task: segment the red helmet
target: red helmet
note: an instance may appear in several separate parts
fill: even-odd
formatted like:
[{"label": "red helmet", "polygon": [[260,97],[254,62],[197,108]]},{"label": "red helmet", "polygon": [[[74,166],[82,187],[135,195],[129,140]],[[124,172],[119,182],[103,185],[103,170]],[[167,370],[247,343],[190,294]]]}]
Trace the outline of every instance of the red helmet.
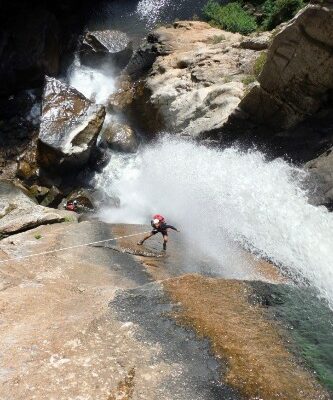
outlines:
[{"label": "red helmet", "polygon": [[163,223],[165,222],[165,218],[161,215],[157,214],[153,216],[153,220],[157,219],[158,220]]}]

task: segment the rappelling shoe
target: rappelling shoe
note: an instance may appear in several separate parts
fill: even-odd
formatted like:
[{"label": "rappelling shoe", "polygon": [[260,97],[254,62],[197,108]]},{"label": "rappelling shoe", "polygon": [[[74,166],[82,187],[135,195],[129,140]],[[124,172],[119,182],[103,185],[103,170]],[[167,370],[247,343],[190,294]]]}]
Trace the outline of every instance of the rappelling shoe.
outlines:
[{"label": "rappelling shoe", "polygon": [[137,242],[137,245],[141,246],[142,244],[143,246],[143,241],[141,240]]},{"label": "rappelling shoe", "polygon": [[166,243],[163,243],[163,251],[166,251],[167,248]]}]

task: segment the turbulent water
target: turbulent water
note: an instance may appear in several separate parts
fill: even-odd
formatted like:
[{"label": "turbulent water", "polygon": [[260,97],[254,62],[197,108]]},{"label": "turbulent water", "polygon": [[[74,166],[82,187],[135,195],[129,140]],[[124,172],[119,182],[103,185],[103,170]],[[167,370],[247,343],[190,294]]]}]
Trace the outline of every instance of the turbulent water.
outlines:
[{"label": "turbulent water", "polygon": [[[303,183],[305,173],[282,160],[267,161],[262,153],[255,151],[245,153],[233,148],[220,151],[166,136],[156,144],[145,147],[135,156],[113,153],[109,164],[102,173],[95,177],[95,185],[113,197],[118,196],[121,207],[104,209],[100,217],[110,222],[135,223],[148,223],[152,214],[161,213],[182,230],[182,236],[203,254],[216,261],[219,267],[228,270],[228,275],[243,278],[242,271],[251,268],[239,250],[240,246],[253,250],[286,268],[298,279],[302,277],[316,287],[333,307],[333,216],[324,207],[315,207],[309,204]],[[71,68],[68,79],[71,85],[96,102],[105,104],[109,95],[115,90],[113,75],[102,68],[97,70],[82,66],[76,61]],[[140,0],[135,7],[134,15],[127,13],[137,21],[144,20],[148,27],[153,24],[167,12],[172,15],[178,7],[188,14],[192,3],[188,0],[176,2],[169,0]],[[127,25],[118,17],[118,23],[122,22],[125,30]],[[126,1],[126,10],[133,3]]]},{"label": "turbulent water", "polygon": [[94,101],[98,104],[105,104],[110,96],[115,90],[115,79],[112,73],[110,73],[110,69],[104,68],[102,66],[98,69],[91,68],[80,64],[77,56],[68,72],[68,78],[69,84],[83,94],[88,98]]},{"label": "turbulent water", "polygon": [[222,264],[236,264],[239,257],[235,243],[240,243],[245,247],[254,249],[275,262],[289,268],[290,272],[304,277],[320,290],[333,306],[333,215],[327,212],[325,208],[309,205],[303,185],[304,172],[281,160],[267,161],[262,153],[255,151],[245,153],[233,148],[221,151],[211,149],[189,142],[177,140],[167,136],[154,145],[144,148],[136,157],[114,155],[109,165],[97,179],[97,185],[109,189],[109,194],[118,195],[122,207],[104,210],[101,217],[111,222],[138,223],[147,223],[151,215],[158,212],[167,216],[169,221],[177,225],[188,239],[210,257],[220,258]]}]

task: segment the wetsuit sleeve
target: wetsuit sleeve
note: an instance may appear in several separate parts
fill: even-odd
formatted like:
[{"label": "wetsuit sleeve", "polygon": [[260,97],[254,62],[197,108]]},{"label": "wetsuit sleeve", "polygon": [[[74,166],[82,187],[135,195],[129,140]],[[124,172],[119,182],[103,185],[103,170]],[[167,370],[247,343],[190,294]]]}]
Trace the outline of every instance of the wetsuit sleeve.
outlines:
[{"label": "wetsuit sleeve", "polygon": [[162,228],[165,229],[171,229],[177,231],[177,228],[173,227],[175,226],[170,225],[166,225]]}]

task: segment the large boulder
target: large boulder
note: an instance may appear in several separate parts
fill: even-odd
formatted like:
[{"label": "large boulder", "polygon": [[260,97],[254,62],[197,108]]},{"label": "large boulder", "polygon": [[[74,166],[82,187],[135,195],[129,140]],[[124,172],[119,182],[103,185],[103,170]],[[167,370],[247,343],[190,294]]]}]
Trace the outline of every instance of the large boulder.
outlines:
[{"label": "large boulder", "polygon": [[42,113],[39,136],[38,161],[40,166],[45,169],[57,171],[68,168],[79,168],[86,164],[94,147],[105,118],[105,108],[101,105],[97,105],[93,103],[76,90],[53,78],[47,77],[43,97]]},{"label": "large boulder", "polygon": [[332,209],[333,209],[333,147],[332,147],[326,151],[316,158],[312,160],[305,164],[305,165],[309,172],[310,177],[310,181],[314,188],[314,192],[311,200],[318,205],[325,205]]},{"label": "large boulder", "polygon": [[[155,60],[142,85],[138,84],[134,101],[129,107],[131,114],[139,119],[142,128],[149,132],[156,132],[163,129],[178,134],[199,138],[205,137],[208,133],[222,128],[229,116],[237,107],[247,89],[244,79],[252,73],[254,60],[258,57],[258,51],[250,49],[241,49],[240,44],[243,39],[241,35],[220,30],[212,27],[204,22],[192,21],[175,22],[172,27],[161,27],[149,36],[146,45],[151,48],[148,54]],[[135,76],[143,72],[141,67],[136,69],[133,60],[126,69],[127,74]]]},{"label": "large boulder", "polygon": [[135,153],[138,148],[138,141],[136,137],[135,133],[131,127],[125,124],[120,123],[112,121],[107,124],[103,130],[101,137],[101,145],[117,151],[129,153]]},{"label": "large boulder", "polygon": [[280,129],[290,128],[317,112],[327,101],[330,93],[333,89],[333,59],[332,55],[333,41],[333,3],[328,1],[320,4],[310,4],[306,7],[292,20],[281,29],[274,38],[268,52],[267,60],[259,77],[259,85],[255,86],[239,105],[254,121]]},{"label": "large boulder", "polygon": [[74,213],[47,208],[37,204],[29,197],[24,193],[23,189],[17,186],[13,182],[6,180],[0,180],[0,238],[6,236],[47,224],[66,221],[67,219],[76,220]]},{"label": "large boulder", "polygon": [[116,30],[104,30],[102,31],[91,31],[86,33],[80,51],[80,58],[82,63],[94,67],[99,66],[102,64],[109,64],[116,67],[121,68],[125,67],[131,57],[132,53],[133,53],[132,44],[127,34]]}]

